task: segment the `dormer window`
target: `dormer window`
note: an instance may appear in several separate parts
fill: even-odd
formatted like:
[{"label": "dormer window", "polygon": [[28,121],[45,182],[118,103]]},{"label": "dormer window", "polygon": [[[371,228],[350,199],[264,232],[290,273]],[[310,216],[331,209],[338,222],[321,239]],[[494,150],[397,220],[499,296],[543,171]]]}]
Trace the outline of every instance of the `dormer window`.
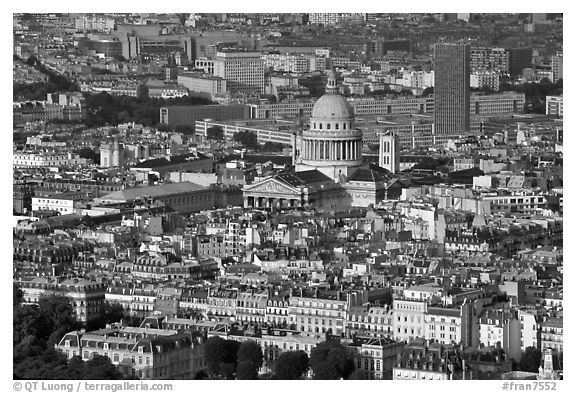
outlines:
[{"label": "dormer window", "polygon": [[65,347],[70,347],[70,340],[65,340]]},{"label": "dormer window", "polygon": [[144,347],[143,346],[139,346],[138,349],[138,353],[143,353]]}]

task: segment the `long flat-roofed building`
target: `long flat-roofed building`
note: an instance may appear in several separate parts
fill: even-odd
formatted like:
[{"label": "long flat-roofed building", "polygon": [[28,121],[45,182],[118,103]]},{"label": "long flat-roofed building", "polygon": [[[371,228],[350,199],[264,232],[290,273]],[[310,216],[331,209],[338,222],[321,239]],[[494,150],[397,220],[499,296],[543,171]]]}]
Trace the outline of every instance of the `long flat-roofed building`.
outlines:
[{"label": "long flat-roofed building", "polygon": [[248,119],[248,107],[242,104],[220,105],[217,104],[213,105],[202,105],[170,106],[160,108],[160,124],[173,126],[184,125],[194,126],[196,120],[211,119],[220,121],[224,120],[243,119]]},{"label": "long flat-roofed building", "polygon": [[153,186],[137,187],[114,192],[95,199],[95,201],[105,204],[110,203],[119,203],[132,202],[142,198],[152,198],[163,202],[168,206],[177,212],[186,213],[195,212],[214,207],[214,191],[209,188],[190,182],[182,182],[178,183],[171,183]]}]

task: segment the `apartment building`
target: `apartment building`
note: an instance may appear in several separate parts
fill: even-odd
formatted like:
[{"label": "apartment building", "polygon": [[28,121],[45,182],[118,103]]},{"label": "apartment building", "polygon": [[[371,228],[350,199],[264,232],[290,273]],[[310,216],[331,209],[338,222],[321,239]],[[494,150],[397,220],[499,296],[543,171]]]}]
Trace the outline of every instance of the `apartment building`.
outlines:
[{"label": "apartment building", "polygon": [[454,346],[435,343],[431,344],[425,340],[421,339],[411,341],[404,349],[393,368],[393,380],[444,380],[453,379],[461,363],[461,357],[459,352]]},{"label": "apartment building", "polygon": [[74,213],[80,202],[86,198],[86,193],[79,191],[69,191],[65,192],[61,192],[49,193],[45,195],[41,195],[32,197],[32,211],[45,211],[43,210],[55,211],[62,215],[65,214],[70,214]]},{"label": "apartment building", "polygon": [[368,380],[380,380],[390,376],[398,356],[401,354],[405,347],[406,343],[384,338],[357,338],[353,340],[343,340],[342,344],[346,350],[352,357],[357,371],[359,371],[364,378]]},{"label": "apartment building", "polygon": [[57,350],[67,355],[68,358],[78,356],[85,361],[92,359],[97,355],[108,357],[113,365],[117,366],[124,375],[136,377],[140,379],[192,379],[197,372],[205,367],[202,339],[199,334],[187,333],[178,333],[172,330],[152,329],[146,329],[114,328],[88,332],[78,331],[67,333],[56,346]]},{"label": "apartment building", "polygon": [[290,318],[289,314],[290,306],[289,298],[286,296],[272,295],[274,296],[269,296],[267,303],[265,320],[268,325],[273,326],[287,326],[290,322]]},{"label": "apartment building", "polygon": [[463,328],[461,312],[460,308],[451,308],[428,307],[425,317],[425,338],[434,340],[442,344],[460,343],[462,339],[462,328]]},{"label": "apartment building", "polygon": [[479,318],[479,343],[485,346],[490,346],[503,349],[506,353],[517,361],[520,361],[521,351],[521,326],[520,322],[514,314],[509,310],[486,310]]},{"label": "apartment building", "polygon": [[425,328],[426,324],[425,317],[428,307],[428,301],[419,300],[421,301],[412,300],[394,299],[393,304],[393,328],[394,340],[410,341],[416,338],[421,338],[425,336]]},{"label": "apartment building", "polygon": [[105,296],[105,285],[101,283],[84,279],[67,279],[65,280],[58,278],[32,277],[34,278],[26,278],[16,281],[23,292],[23,302],[29,304],[38,304],[40,298],[47,296],[63,296],[67,297],[74,310],[77,320],[84,323],[100,317],[100,312],[104,304]]},{"label": "apartment building", "polygon": [[549,349],[560,352],[563,352],[563,335],[564,329],[563,322],[563,318],[559,317],[554,318],[550,318],[545,321],[541,323],[541,342],[540,349],[543,354],[547,349]]},{"label": "apartment building", "polygon": [[27,168],[56,167],[76,165],[87,165],[87,160],[71,153],[60,153],[38,152],[28,152],[24,153],[15,153],[13,156],[13,168]]},{"label": "apartment building", "polygon": [[268,299],[268,292],[266,291],[258,292],[250,291],[248,292],[239,292],[236,301],[236,321],[243,323],[256,323],[263,324],[266,319],[266,315]]},{"label": "apartment building", "polygon": [[388,306],[372,306],[366,306],[351,307],[348,314],[348,319],[346,327],[348,333],[354,333],[364,337],[387,338],[394,338],[393,313],[393,308]]},{"label": "apartment building", "polygon": [[290,299],[289,311],[290,319],[290,323],[296,325],[296,330],[312,335],[318,336],[330,332],[335,335],[340,335],[345,333],[349,310],[350,306],[356,305],[360,305],[367,302],[366,294],[364,291],[348,293],[337,291],[320,291],[316,288],[313,295],[308,295],[301,292],[299,295],[293,293]]},{"label": "apartment building", "polygon": [[540,315],[536,309],[518,309],[518,319],[520,320],[521,336],[521,350],[525,351],[527,347],[541,348],[541,331],[542,315]]}]

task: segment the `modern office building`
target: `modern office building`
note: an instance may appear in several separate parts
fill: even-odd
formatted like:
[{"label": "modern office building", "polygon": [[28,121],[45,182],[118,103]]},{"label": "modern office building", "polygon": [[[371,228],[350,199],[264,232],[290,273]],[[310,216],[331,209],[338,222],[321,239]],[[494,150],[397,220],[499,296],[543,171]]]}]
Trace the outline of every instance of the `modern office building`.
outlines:
[{"label": "modern office building", "polygon": [[218,52],[214,60],[214,76],[225,78],[227,85],[227,90],[231,93],[264,93],[264,65],[259,52]]},{"label": "modern office building", "polygon": [[248,106],[241,104],[232,104],[230,105],[195,105],[169,106],[160,108],[160,124],[171,125],[169,126],[187,125],[194,126],[196,120],[211,119],[219,121],[237,119],[244,119],[248,118]]},{"label": "modern office building", "polygon": [[563,117],[563,96],[561,95],[559,96],[546,96],[546,115],[555,116],[557,116],[561,118]]},{"label": "modern office building", "polygon": [[510,56],[509,61],[509,67],[508,71],[511,76],[514,77],[522,74],[522,71],[526,68],[532,68],[532,59],[533,51],[531,47],[518,47],[509,49]]},{"label": "modern office building", "polygon": [[561,52],[560,54],[553,56],[552,57],[552,66],[553,78],[552,82],[556,83],[559,79],[563,79],[563,56]]},{"label": "modern office building", "polygon": [[470,66],[472,71],[492,71],[509,72],[510,51],[504,48],[480,47],[473,47],[471,50],[471,56],[470,58],[471,62]]},{"label": "modern office building", "polygon": [[455,135],[468,133],[470,126],[470,44],[455,44],[443,43],[435,45],[434,50],[435,74],[435,85],[434,89],[435,103],[434,121],[436,133],[442,135]]},{"label": "modern office building", "polygon": [[186,73],[182,75],[178,75],[178,84],[182,85],[190,91],[189,94],[193,96],[199,96],[211,99],[218,95],[224,95],[226,92],[226,80],[220,77],[216,77],[208,74],[200,73]]}]

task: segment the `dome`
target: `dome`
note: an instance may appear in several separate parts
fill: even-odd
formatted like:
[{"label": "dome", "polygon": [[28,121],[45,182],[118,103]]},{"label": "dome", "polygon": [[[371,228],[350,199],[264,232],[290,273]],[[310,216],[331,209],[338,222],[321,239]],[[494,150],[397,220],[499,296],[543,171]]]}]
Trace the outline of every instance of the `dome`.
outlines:
[{"label": "dome", "polygon": [[349,119],[354,117],[353,109],[347,100],[342,96],[338,94],[326,94],[319,99],[315,104],[312,110],[311,118],[336,119]]}]

